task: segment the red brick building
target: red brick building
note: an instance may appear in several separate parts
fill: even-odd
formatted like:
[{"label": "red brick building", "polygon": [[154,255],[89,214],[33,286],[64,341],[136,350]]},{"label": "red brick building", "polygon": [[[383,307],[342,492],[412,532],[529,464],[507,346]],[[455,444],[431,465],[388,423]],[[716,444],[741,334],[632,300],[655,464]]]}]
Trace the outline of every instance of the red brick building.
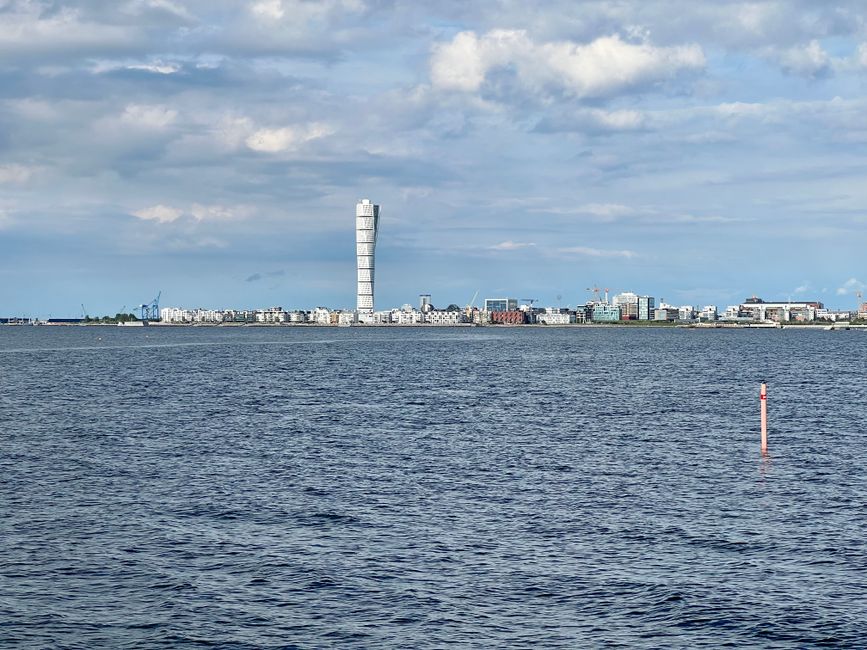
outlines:
[{"label": "red brick building", "polygon": [[527,316],[526,312],[518,310],[513,311],[496,311],[490,312],[491,324],[525,324],[527,321]]}]

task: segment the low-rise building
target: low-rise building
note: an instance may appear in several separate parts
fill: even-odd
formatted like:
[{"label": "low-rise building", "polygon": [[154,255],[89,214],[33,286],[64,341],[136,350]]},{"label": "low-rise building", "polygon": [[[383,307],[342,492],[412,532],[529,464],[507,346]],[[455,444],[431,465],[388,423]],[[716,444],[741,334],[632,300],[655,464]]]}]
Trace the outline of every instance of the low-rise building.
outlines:
[{"label": "low-rise building", "polygon": [[256,315],[255,311],[249,310],[225,310],[223,317],[223,322],[232,323],[252,323],[256,322]]},{"label": "low-rise building", "polygon": [[684,305],[678,308],[678,320],[689,321],[695,320],[697,313],[695,309],[692,305]]},{"label": "low-rise building", "polygon": [[331,312],[327,309],[323,307],[317,307],[310,313],[309,320],[313,323],[319,325],[331,325]]},{"label": "low-rise building", "polygon": [[432,325],[440,325],[451,326],[458,325],[464,322],[464,313],[460,311],[433,310],[427,312],[425,315],[426,322]]},{"label": "low-rise building", "polygon": [[374,312],[373,317],[373,325],[386,325],[392,323],[392,312],[389,310],[385,311],[380,311]]},{"label": "low-rise building", "polygon": [[815,320],[817,310],[823,309],[824,305],[818,301],[801,301],[797,302],[787,301],[766,301],[753,295],[738,306],[740,313],[755,321],[769,321],[778,322],[801,321],[806,322]]},{"label": "low-rise building", "polygon": [[734,320],[741,320],[746,319],[750,317],[750,313],[745,311],[741,309],[741,306],[737,305],[731,305],[726,308],[723,314],[723,319],[731,321]]},{"label": "low-rise building", "polygon": [[576,324],[576,317],[575,313],[560,310],[552,311],[547,310],[544,312],[536,315],[536,322],[540,324],[549,325],[561,325]]},{"label": "low-rise building", "polygon": [[822,320],[834,322],[847,321],[851,320],[853,317],[863,318],[867,317],[867,313],[866,311],[862,317],[860,311],[853,314],[852,312],[845,310],[837,310],[821,309],[816,311],[816,320]]},{"label": "low-rise building", "polygon": [[718,311],[716,305],[708,305],[703,307],[699,314],[699,318],[701,321],[712,322],[716,321],[718,318]]},{"label": "low-rise building", "polygon": [[343,311],[338,314],[338,319],[337,324],[341,326],[345,326],[354,325],[359,322],[359,315],[357,311],[352,310],[350,311]]},{"label": "low-rise building", "polygon": [[679,315],[679,309],[667,306],[654,309],[654,321],[676,321]]},{"label": "low-rise building", "polygon": [[619,306],[617,306],[605,303],[596,303],[593,308],[591,317],[594,322],[616,322],[621,320],[621,311]]},{"label": "low-rise building", "polygon": [[403,309],[391,311],[391,322],[398,325],[415,325],[424,323],[424,314],[414,309],[410,305],[405,305]]},{"label": "low-rise building", "polygon": [[191,324],[195,323],[214,324],[218,324],[224,321],[228,312],[200,308],[191,310],[172,307],[168,307],[160,309],[160,320],[165,323],[180,324]]},{"label": "low-rise building", "polygon": [[263,310],[258,310],[256,313],[256,318],[257,322],[267,324],[273,324],[284,323],[288,321],[288,316],[282,307],[273,307]]},{"label": "low-rise building", "polygon": [[490,312],[490,322],[493,324],[511,324],[515,325],[527,323],[527,312],[515,309],[517,310],[503,311],[494,311]]}]

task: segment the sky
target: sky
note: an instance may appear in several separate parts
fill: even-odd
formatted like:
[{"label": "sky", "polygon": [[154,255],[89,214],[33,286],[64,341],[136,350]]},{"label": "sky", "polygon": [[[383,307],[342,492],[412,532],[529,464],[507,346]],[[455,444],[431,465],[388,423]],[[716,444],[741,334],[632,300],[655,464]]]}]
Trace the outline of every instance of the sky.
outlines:
[{"label": "sky", "polygon": [[382,205],[375,277],[377,309],[417,302],[419,293],[431,293],[434,305],[467,304],[473,296],[535,298],[540,306],[584,304],[593,286],[654,296],[676,305],[736,304],[753,295],[776,300],[822,300],[828,307],[853,309],[867,279],[867,11],[864,1],[762,0],[582,0],[578,1],[222,0],[0,0],[0,316],[111,314],[161,295],[162,306],[260,308],[355,307],[354,207],[361,197]]}]

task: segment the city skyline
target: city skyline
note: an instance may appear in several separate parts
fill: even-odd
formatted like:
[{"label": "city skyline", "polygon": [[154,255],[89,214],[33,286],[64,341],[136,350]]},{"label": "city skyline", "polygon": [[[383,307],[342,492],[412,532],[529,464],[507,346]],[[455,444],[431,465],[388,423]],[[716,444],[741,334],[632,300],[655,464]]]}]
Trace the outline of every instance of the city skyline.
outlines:
[{"label": "city skyline", "polygon": [[737,304],[753,294],[775,300],[818,300],[835,309],[853,309],[867,282],[864,260],[867,190],[863,187],[867,66],[867,8],[853,0],[818,4],[806,0],[705,3],[654,0],[523,5],[503,1],[482,7],[462,3],[264,0],[245,4],[203,1],[94,3],[11,0],[0,8],[0,315],[78,316],[82,309],[111,314],[163,292],[164,303],[212,307],[264,305],[358,307],[358,261],[353,269],[347,207],[366,195],[387,208],[376,252],[376,301],[397,306],[430,292],[435,304],[465,304],[477,289],[484,295],[533,296],[542,304],[575,306],[589,297],[587,286],[650,294],[674,304]]}]

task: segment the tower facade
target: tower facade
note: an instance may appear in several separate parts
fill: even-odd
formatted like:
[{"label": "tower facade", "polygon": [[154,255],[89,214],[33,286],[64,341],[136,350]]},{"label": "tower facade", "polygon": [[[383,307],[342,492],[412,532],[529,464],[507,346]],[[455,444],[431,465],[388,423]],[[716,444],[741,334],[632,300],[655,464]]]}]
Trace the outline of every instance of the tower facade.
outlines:
[{"label": "tower facade", "polygon": [[356,242],[357,264],[357,309],[359,313],[372,313],[374,309],[375,248],[376,244],[380,206],[371,203],[370,199],[364,199],[356,205]]}]

